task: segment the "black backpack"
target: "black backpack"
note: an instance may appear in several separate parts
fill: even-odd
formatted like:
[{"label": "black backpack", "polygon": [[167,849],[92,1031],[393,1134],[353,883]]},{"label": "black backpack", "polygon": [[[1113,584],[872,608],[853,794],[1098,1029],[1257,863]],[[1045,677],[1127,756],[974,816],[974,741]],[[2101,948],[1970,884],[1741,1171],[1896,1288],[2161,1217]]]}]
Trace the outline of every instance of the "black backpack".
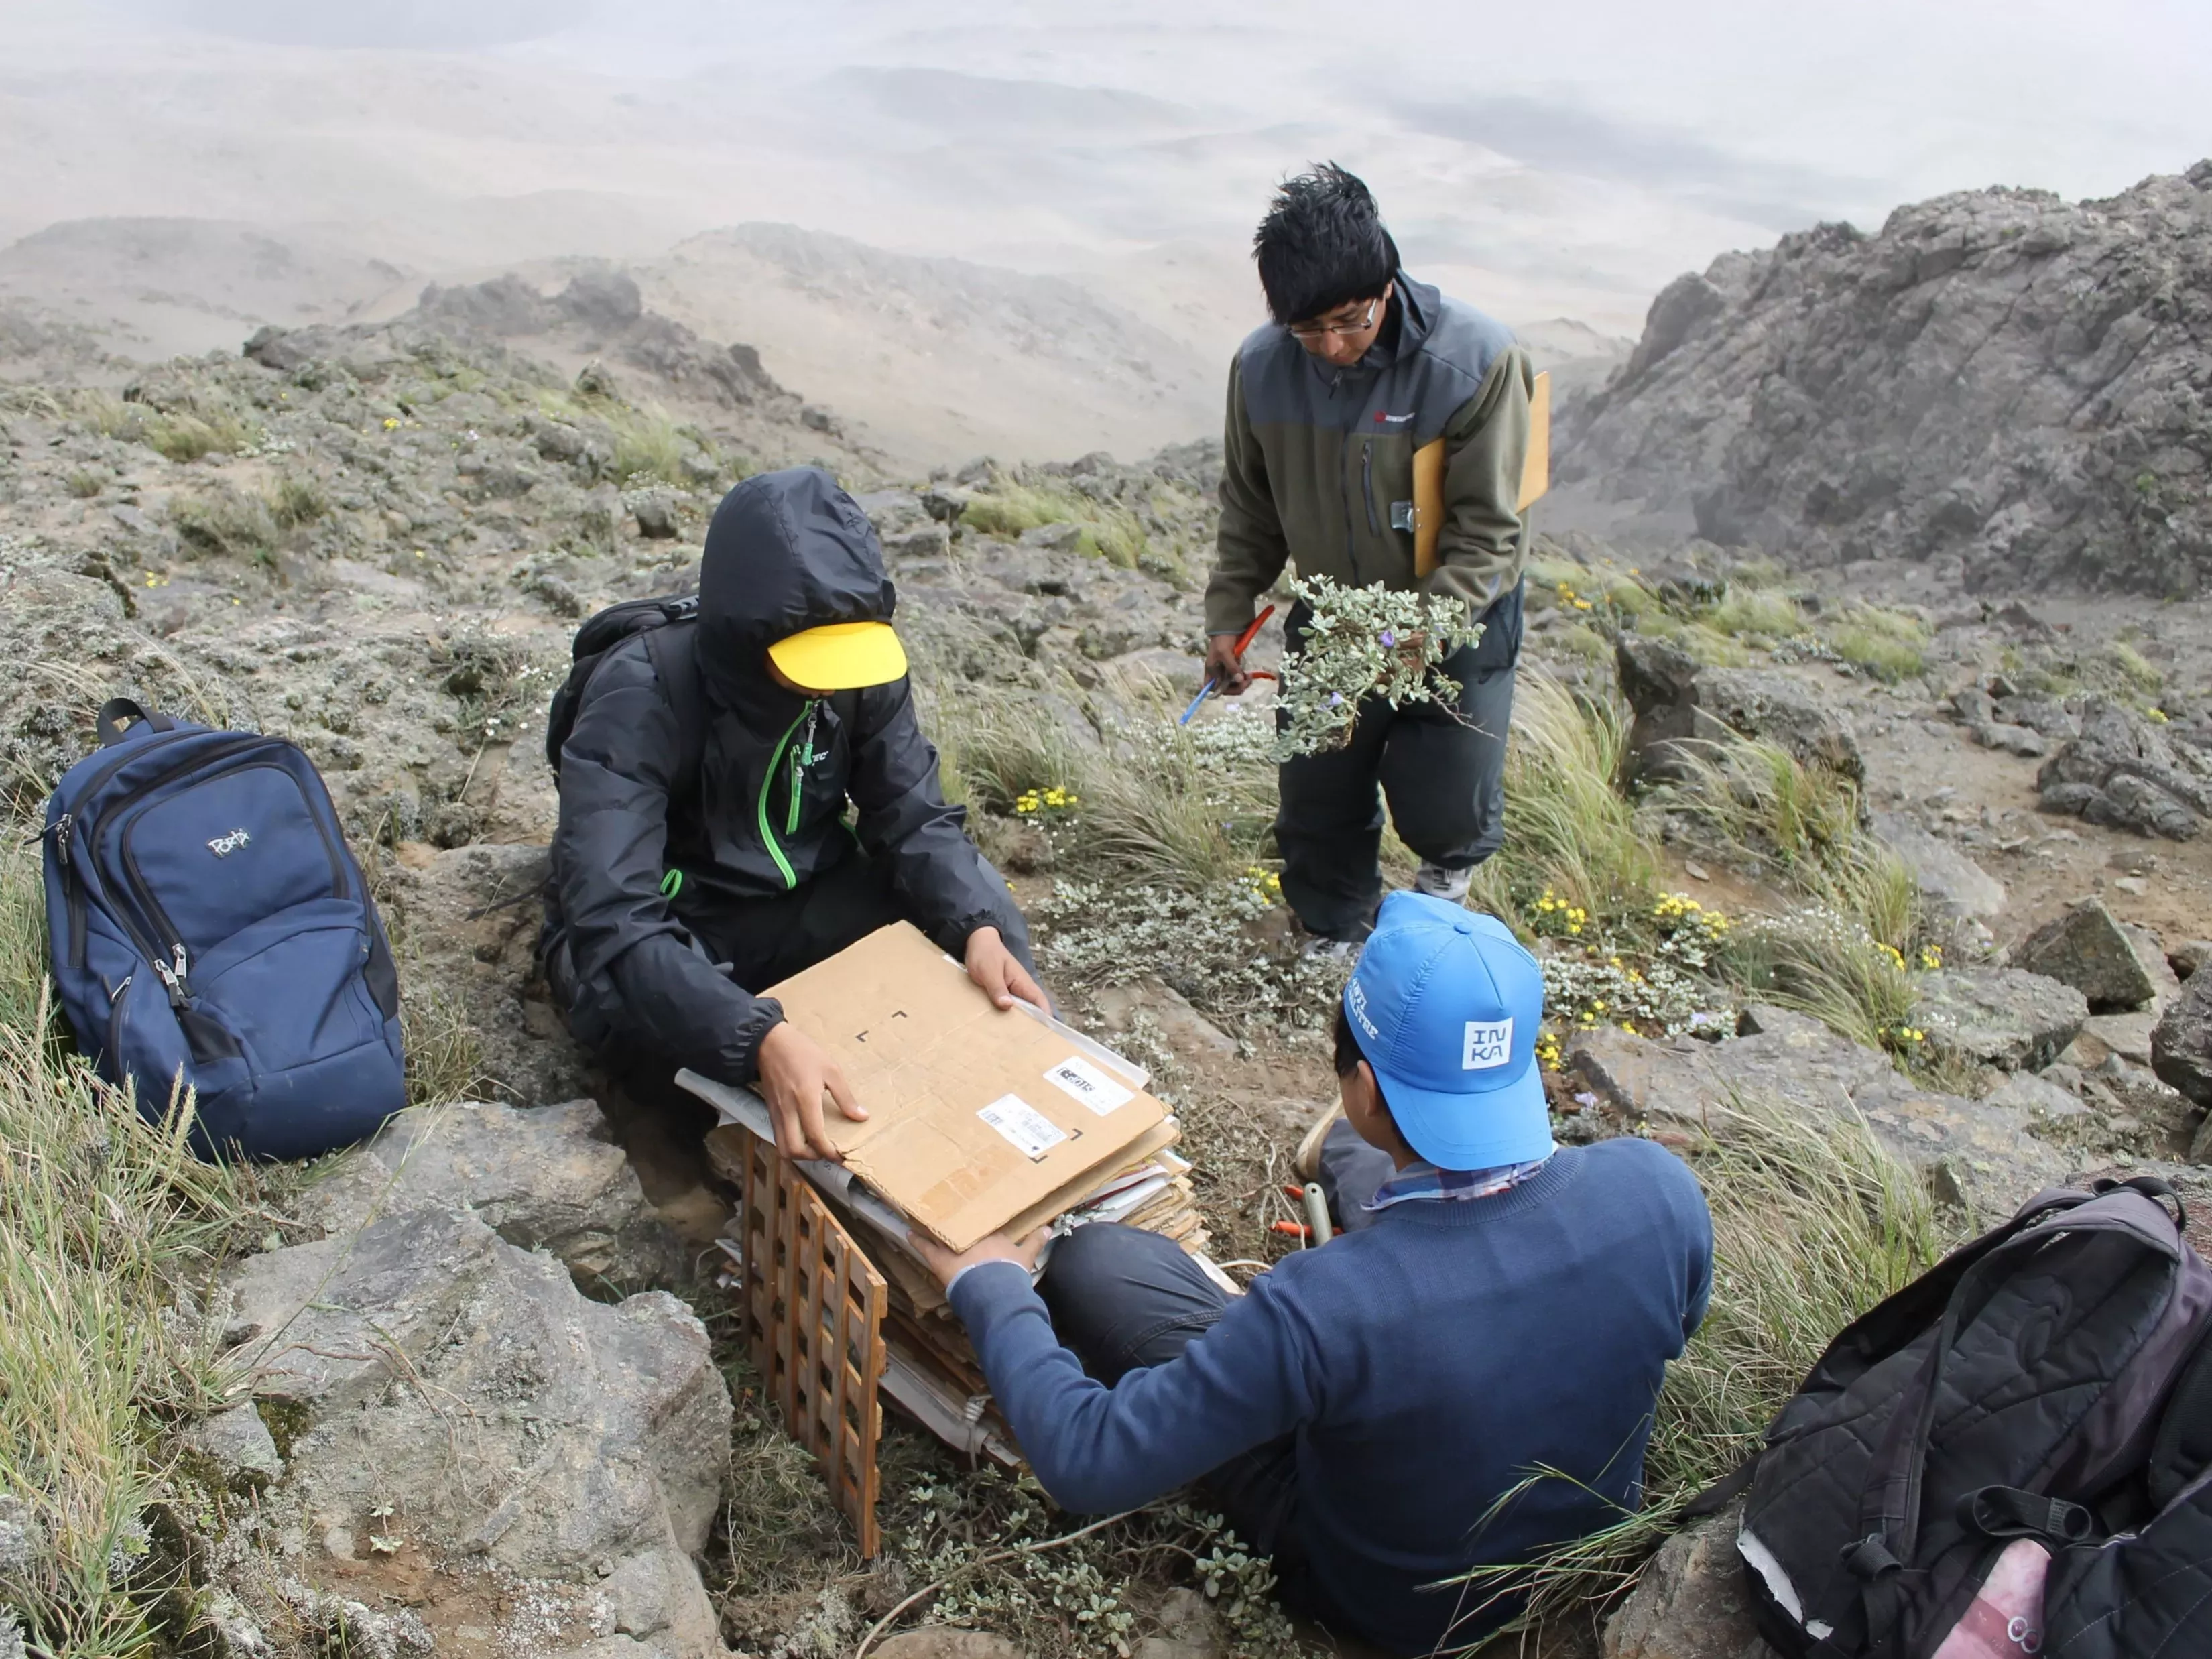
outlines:
[{"label": "black backpack", "polygon": [[[656,673],[668,691],[687,744],[696,743],[703,753],[705,715],[696,659],[678,665],[671,660],[672,637],[662,630],[696,622],[700,599],[696,593],[626,600],[597,612],[580,626],[572,643],[572,669],[550,703],[546,737],[546,760],[557,778],[562,752],[573,729],[582,694],[600,661],[620,643],[639,634],[647,634],[646,647]],[[696,765],[680,769],[682,776],[696,775]]]},{"label": "black backpack", "polygon": [[[2179,1201],[2166,1182],[2143,1177],[2039,1194],[2007,1224],[1964,1248],[1844,1329],[1774,1422],[1752,1464],[1691,1506],[1707,1513],[1749,1485],[1737,1543],[1761,1635],[1790,1659],[1929,1659],[1970,1613],[1986,1621],[1989,1604],[1976,1601],[2008,1546],[2032,1539],[2052,1558],[2043,1585],[2049,1640],[2034,1626],[2037,1592],[2025,1591],[2027,1616],[1998,1620],[1996,1651],[2085,1659],[2212,1651],[2212,1510],[2203,1458],[2212,1442],[2212,1378],[2197,1361],[2212,1323],[2212,1272],[2182,1237]],[[2156,1582],[2182,1558],[2192,1593],[2176,1601],[2176,1581]],[[2153,1629],[2178,1639],[2169,1647],[2123,1632]]]}]

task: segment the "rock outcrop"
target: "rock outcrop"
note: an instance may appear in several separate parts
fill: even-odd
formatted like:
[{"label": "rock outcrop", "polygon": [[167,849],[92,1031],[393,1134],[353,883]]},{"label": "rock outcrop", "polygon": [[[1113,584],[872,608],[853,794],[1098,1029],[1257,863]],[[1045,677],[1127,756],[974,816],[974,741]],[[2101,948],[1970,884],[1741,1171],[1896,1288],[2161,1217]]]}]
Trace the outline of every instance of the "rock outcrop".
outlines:
[{"label": "rock outcrop", "polygon": [[377,1220],[362,1231],[250,1257],[228,1276],[240,1341],[229,1358],[250,1372],[255,1406],[286,1430],[276,1498],[298,1517],[289,1549],[302,1573],[319,1574],[414,1548],[435,1562],[482,1561],[516,1578],[593,1586],[592,1613],[573,1650],[599,1659],[696,1659],[722,1652],[714,1615],[690,1558],[703,1545],[718,1503],[732,1406],[697,1316],[670,1294],[647,1291],[610,1307],[585,1299],[554,1257],[519,1249],[465,1211],[427,1207]]},{"label": "rock outcrop", "polygon": [[1886,1146],[1926,1176],[1937,1196],[1995,1217],[2010,1212],[2023,1199],[2067,1173],[2066,1154],[2035,1137],[2029,1110],[1996,1100],[1975,1101],[1924,1089],[1897,1071],[1887,1055],[1840,1037],[1814,1019],[1778,1009],[1753,1007],[1745,1021],[1753,1033],[1714,1044],[1687,1037],[1656,1040],[1606,1028],[1577,1036],[1566,1048],[1565,1067],[1583,1080],[1601,1112],[1666,1135],[1703,1136],[1740,1099],[1766,1099],[1824,1117],[1863,1118]]},{"label": "rock outcrop", "polygon": [[2152,724],[2124,705],[2097,698],[2086,704],[2080,732],[2061,745],[2038,773],[2038,784],[2044,810],[2080,817],[2093,823],[2130,829],[2179,841],[2194,837],[2212,811],[2212,770],[2196,749],[2168,744]]},{"label": "rock outcrop", "polygon": [[1701,536],[1795,558],[1957,557],[1972,585],[2070,580],[2166,594],[2199,592],[2212,571],[2212,413],[2200,394],[2212,372],[2212,161],[2177,177],[2154,177],[2111,199],[2070,204],[2045,191],[2005,189],[1962,192],[1897,210],[1873,236],[1839,223],[1792,234],[1767,252],[1729,253],[1661,293],[1633,356],[1606,388],[1572,411],[1556,471],[1561,483],[1694,514]]},{"label": "rock outcrop", "polygon": [[1933,1052],[2006,1072],[2039,1071],[2050,1065],[2075,1039],[2089,1013],[2087,1000],[2073,987],[2018,968],[1966,968],[1926,974],[1915,979],[1920,1002],[1916,1017]]},{"label": "rock outcrop", "polygon": [[1741,1560],[1734,1545],[1741,1510],[1735,1507],[1693,1522],[1668,1540],[1644,1568],[1636,1588],[1607,1623],[1602,1637],[1601,1659],[1771,1659],[1771,1650],[1753,1627]]},{"label": "rock outcrop", "polygon": [[299,1206],[301,1216],[335,1237],[348,1235],[377,1220],[432,1210],[467,1210],[512,1244],[526,1250],[544,1250],[562,1261],[587,1295],[677,1283],[685,1267],[676,1238],[647,1204],[635,1172],[611,1139],[597,1104],[581,1100],[531,1109],[469,1102],[404,1111],[307,1188]]},{"label": "rock outcrop", "polygon": [[1824,768],[1856,783],[1864,781],[1864,762],[1848,726],[1790,675],[1773,671],[1705,666],[1672,643],[1632,633],[1623,633],[1615,649],[1620,684],[1637,716],[1630,737],[1632,770],[1640,781],[1664,781],[1682,776],[1684,759],[1698,744],[1735,736],[1773,741],[1803,763]]},{"label": "rock outcrop", "polygon": [[2199,970],[2190,977],[2159,1020],[2151,1036],[2151,1061],[2155,1075],[2195,1103],[2212,1107],[2212,975]]}]

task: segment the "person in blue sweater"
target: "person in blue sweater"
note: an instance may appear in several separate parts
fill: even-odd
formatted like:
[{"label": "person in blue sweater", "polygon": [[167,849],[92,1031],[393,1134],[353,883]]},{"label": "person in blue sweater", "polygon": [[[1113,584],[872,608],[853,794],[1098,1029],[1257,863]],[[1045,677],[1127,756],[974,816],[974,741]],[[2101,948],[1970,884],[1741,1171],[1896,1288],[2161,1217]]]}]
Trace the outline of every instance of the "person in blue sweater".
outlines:
[{"label": "person in blue sweater", "polygon": [[1325,1247],[1295,1254],[1227,1297],[1170,1240],[1122,1226],[1089,1225],[1058,1241],[1039,1286],[1031,1275],[1043,1239],[993,1237],[961,1255],[926,1248],[1030,1466],[1055,1502],[1079,1513],[1130,1510],[1194,1480],[1247,1545],[1272,1556],[1285,1604],[1332,1629],[1406,1656],[1459,1651],[1480,1643],[1518,1611],[1514,1595],[1466,1578],[1474,1568],[1515,1565],[1617,1520],[1640,1503],[1644,1453],[1664,1370],[1702,1320],[1711,1284],[1711,1222],[1695,1177],[1669,1151],[1641,1138],[1555,1148],[1533,1050],[1543,1008],[1541,969],[1499,921],[1433,896],[1402,891],[1388,896],[1337,1012],[1340,1112],[1310,1150],[1346,1230]]}]

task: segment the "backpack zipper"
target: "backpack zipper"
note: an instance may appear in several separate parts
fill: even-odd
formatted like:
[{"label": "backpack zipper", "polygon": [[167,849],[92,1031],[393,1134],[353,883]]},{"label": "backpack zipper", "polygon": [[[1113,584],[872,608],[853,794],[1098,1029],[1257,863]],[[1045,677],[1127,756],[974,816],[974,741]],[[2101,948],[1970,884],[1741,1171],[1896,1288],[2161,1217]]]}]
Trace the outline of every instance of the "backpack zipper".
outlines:
[{"label": "backpack zipper", "polygon": [[787,891],[798,886],[796,874],[775,836],[770,823],[770,797],[791,738],[817,705],[811,699],[790,724],[772,754],[758,796],[757,813],[758,826],[765,847],[785,881]]},{"label": "backpack zipper", "polygon": [[1363,489],[1370,532],[1379,535],[1381,528],[1377,516],[1372,483],[1372,440],[1363,441],[1362,454],[1362,470]]},{"label": "backpack zipper", "polygon": [[82,879],[75,868],[71,854],[74,815],[64,811],[57,820],[52,830],[55,839],[55,852],[65,896],[69,960],[73,968],[81,969],[86,965],[88,945],[88,904]]}]

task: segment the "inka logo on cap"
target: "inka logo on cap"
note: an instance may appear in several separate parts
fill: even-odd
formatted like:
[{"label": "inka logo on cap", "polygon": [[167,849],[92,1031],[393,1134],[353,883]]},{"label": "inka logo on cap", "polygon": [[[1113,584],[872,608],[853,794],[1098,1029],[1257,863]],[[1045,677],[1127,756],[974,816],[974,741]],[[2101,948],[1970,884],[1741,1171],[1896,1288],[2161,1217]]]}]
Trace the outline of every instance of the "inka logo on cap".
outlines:
[{"label": "inka logo on cap", "polygon": [[1347,984],[1345,999],[1347,1010],[1364,1033],[1370,1038],[1379,1038],[1379,1029],[1366,1012],[1366,996],[1363,985],[1355,978]]},{"label": "inka logo on cap", "polygon": [[1462,1070],[1485,1070],[1504,1066],[1510,1062],[1514,1021],[1510,1016],[1496,1023],[1468,1021],[1464,1025]]}]

